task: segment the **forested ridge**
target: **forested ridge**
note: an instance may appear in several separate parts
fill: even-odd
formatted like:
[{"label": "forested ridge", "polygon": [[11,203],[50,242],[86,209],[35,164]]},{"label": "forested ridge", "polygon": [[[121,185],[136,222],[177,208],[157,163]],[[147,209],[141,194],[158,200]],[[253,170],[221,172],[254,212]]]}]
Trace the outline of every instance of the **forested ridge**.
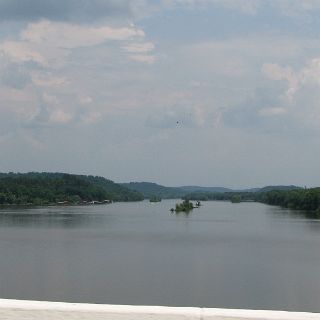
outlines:
[{"label": "forested ridge", "polygon": [[136,191],[128,189],[122,186],[102,177],[94,176],[79,175],[60,173],[42,173],[33,172],[29,173],[0,173],[0,205],[10,205],[14,204],[21,205],[27,204],[34,205],[45,205],[61,203],[61,202],[75,204],[96,201],[100,202],[105,200],[116,201],[138,201],[143,200],[143,195]]},{"label": "forested ridge", "polygon": [[129,182],[131,183],[126,183],[120,184],[123,186],[129,189],[138,191],[139,192],[143,194],[146,199],[149,199],[154,197],[158,197],[162,199],[169,199],[180,198],[186,194],[187,192],[178,187],[168,187],[156,184],[157,183],[143,182]]},{"label": "forested ridge", "polygon": [[287,208],[294,209],[310,211],[316,211],[320,213],[320,188],[304,188],[306,189],[299,188],[301,189],[285,190],[275,190],[260,192],[238,192],[216,193],[191,193],[185,196],[184,199],[205,201],[208,200],[230,200],[230,201],[236,197],[240,199],[240,201],[253,201],[260,202],[272,205],[275,205]]}]

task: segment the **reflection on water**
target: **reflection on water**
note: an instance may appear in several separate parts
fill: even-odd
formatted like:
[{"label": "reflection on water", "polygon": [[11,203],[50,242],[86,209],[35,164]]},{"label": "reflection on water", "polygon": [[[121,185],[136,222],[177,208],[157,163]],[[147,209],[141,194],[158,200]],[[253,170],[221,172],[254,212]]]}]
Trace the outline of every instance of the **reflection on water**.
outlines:
[{"label": "reflection on water", "polygon": [[314,211],[292,210],[284,208],[276,207],[278,206],[274,206],[270,208],[270,212],[271,212],[277,216],[278,217],[282,217],[280,216],[291,218],[299,218],[313,220],[319,220],[320,222],[320,213],[315,211]]},{"label": "reflection on water", "polygon": [[78,227],[82,225],[86,226],[95,225],[105,222],[105,217],[101,214],[96,214],[72,212],[63,212],[60,208],[54,209],[50,209],[43,211],[43,209],[23,209],[19,208],[19,209],[12,210],[0,211],[0,226],[13,227],[38,227],[55,228],[59,227],[66,228],[74,228]]},{"label": "reflection on water", "polygon": [[320,220],[319,213],[315,212],[306,211],[298,210],[293,210],[276,207],[271,207],[269,208],[270,216],[272,213],[274,220],[275,218],[277,222],[288,223],[288,219],[290,222],[290,224],[302,224],[305,226],[309,227],[311,231],[315,231],[318,234],[320,234]]},{"label": "reflection on water", "polygon": [[12,298],[126,304],[138,304],[265,309],[277,309],[307,311],[319,311],[320,301],[320,221],[301,213],[256,203],[233,204],[226,202],[204,202],[202,207],[189,213],[172,214],[170,210],[176,201],[166,200],[153,205],[148,202],[132,203],[119,203],[103,206],[30,208],[5,208],[0,211],[0,289],[2,298]]}]

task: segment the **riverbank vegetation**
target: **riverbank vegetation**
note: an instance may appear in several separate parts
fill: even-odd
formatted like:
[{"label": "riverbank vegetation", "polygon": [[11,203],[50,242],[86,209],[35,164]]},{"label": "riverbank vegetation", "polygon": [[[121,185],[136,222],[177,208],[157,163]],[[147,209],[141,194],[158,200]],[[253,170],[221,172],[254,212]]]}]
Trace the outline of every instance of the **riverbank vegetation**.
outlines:
[{"label": "riverbank vegetation", "polygon": [[197,201],[204,201],[215,200],[230,201],[234,198],[240,197],[241,201],[247,201],[252,200],[255,193],[251,192],[228,192],[222,193],[194,192],[195,193],[190,193],[183,197],[183,199]]},{"label": "riverbank vegetation", "polygon": [[143,195],[136,191],[130,190],[111,181],[102,177],[79,175],[56,173],[28,173],[24,174],[16,173],[9,173],[7,174],[0,174],[0,205],[39,205],[62,204],[76,204],[99,203],[106,203],[112,201],[138,201],[143,200]]},{"label": "riverbank vegetation", "polygon": [[263,192],[238,192],[216,193],[192,193],[185,196],[184,199],[189,200],[199,200],[203,201],[212,200],[222,200],[234,202],[239,202],[254,201],[263,203],[271,205],[275,205],[280,206],[286,208],[309,211],[312,212],[318,212],[320,215],[320,188],[310,188],[308,189],[278,190],[274,190]]},{"label": "riverbank vegetation", "polygon": [[257,197],[257,201],[272,205],[276,205],[281,206],[286,208],[303,210],[310,211],[320,211],[320,188],[310,188],[312,189],[307,189],[287,191],[272,191],[262,194]]}]

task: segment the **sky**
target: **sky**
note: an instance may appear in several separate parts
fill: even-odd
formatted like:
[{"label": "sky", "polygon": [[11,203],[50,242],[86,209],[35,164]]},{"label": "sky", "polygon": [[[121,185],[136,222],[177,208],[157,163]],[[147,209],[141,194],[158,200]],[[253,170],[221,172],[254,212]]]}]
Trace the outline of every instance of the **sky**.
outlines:
[{"label": "sky", "polygon": [[117,182],[150,181],[170,186],[187,185],[218,186],[239,188],[281,184],[292,184],[311,187],[319,186],[320,138],[320,0],[117,0],[0,0],[0,172],[19,172],[38,171],[101,175]]}]

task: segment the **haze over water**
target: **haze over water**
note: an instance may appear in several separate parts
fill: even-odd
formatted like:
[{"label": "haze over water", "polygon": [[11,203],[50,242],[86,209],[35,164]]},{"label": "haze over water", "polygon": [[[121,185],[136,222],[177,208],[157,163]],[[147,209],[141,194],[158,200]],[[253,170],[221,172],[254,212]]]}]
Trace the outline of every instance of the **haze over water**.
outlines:
[{"label": "haze over water", "polygon": [[320,299],[320,279],[319,275],[320,255],[320,221],[305,218],[302,214],[258,203],[204,202],[202,207],[188,214],[170,214],[169,209],[175,205],[176,200],[165,200],[154,205],[146,201],[137,203],[119,203],[97,206],[32,208],[26,209],[3,209],[0,213],[0,296],[6,298],[125,304],[190,306],[311,311],[319,311]]}]

